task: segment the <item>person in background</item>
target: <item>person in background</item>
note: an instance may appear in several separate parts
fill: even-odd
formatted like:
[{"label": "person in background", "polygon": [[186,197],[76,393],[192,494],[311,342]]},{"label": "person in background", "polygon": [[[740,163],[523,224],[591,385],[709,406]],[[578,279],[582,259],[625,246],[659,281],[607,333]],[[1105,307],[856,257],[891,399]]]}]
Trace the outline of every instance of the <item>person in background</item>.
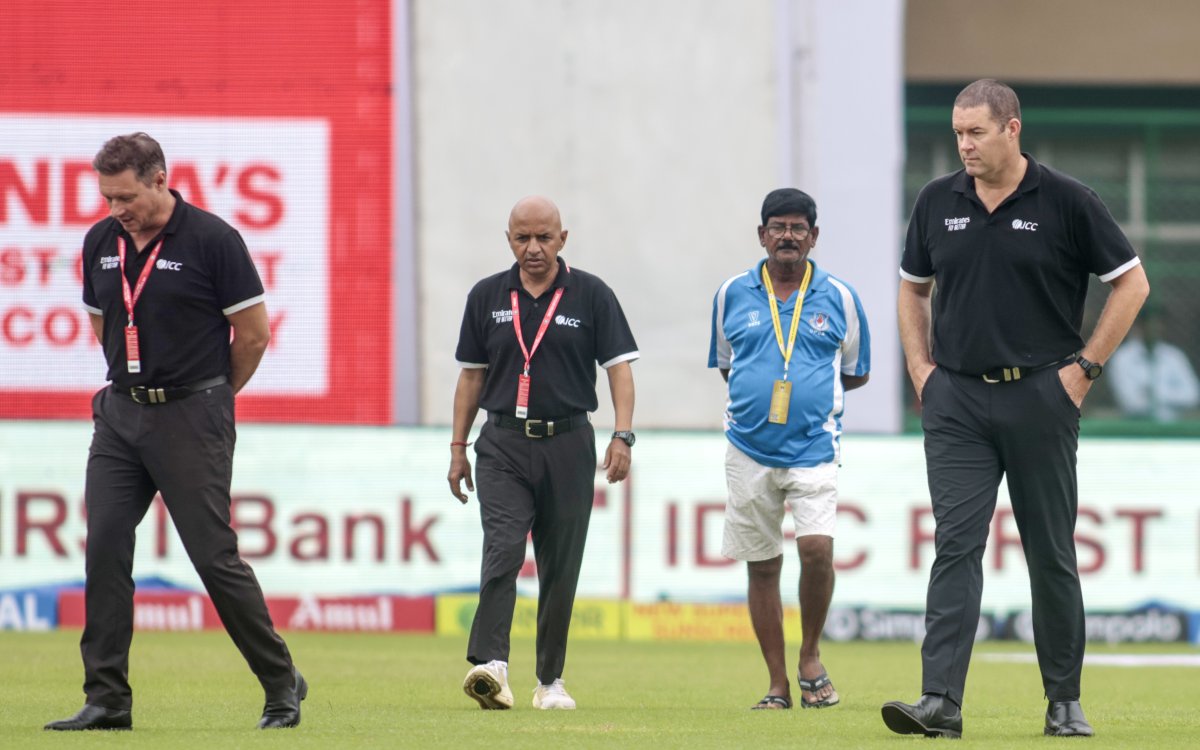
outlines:
[{"label": "person in background", "polygon": [[1162,339],[1162,318],[1158,311],[1147,305],[1131,330],[1129,335],[1108,362],[1109,381],[1119,407],[1126,416],[1152,419],[1161,423],[1177,422],[1183,414],[1200,406],[1200,381],[1186,353],[1179,347]]}]

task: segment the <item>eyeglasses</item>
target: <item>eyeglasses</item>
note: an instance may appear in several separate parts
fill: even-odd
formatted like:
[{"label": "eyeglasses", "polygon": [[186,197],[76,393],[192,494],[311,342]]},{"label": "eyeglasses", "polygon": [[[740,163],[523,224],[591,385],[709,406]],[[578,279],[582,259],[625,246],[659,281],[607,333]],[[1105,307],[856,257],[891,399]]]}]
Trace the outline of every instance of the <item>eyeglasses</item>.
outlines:
[{"label": "eyeglasses", "polygon": [[811,229],[805,226],[795,225],[767,224],[765,228],[767,235],[774,239],[780,239],[790,232],[793,237],[797,240],[803,240],[807,238],[810,233]]}]

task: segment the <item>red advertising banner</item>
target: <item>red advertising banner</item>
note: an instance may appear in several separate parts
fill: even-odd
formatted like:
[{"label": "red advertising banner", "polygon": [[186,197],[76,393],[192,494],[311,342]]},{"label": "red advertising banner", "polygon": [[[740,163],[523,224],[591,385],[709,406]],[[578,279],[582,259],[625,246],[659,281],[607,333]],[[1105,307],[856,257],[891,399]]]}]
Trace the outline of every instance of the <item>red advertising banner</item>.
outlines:
[{"label": "red advertising banner", "polygon": [[107,214],[89,163],[103,142],[113,135],[143,130],[163,143],[170,183],[190,202],[218,214],[243,233],[265,284],[273,340],[258,373],[238,401],[239,418],[262,421],[385,424],[391,419],[392,97],[390,0],[287,2],[283,0],[218,0],[189,4],[47,2],[7,4],[0,30],[0,204],[0,418],[87,418],[91,394],[104,384],[105,365],[81,301],[79,250],[88,227]]},{"label": "red advertising banner", "polygon": [[[433,632],[435,623],[434,597],[430,596],[406,597],[386,595],[366,596],[320,597],[311,596],[267,596],[266,601],[273,622],[278,629],[332,632]],[[180,590],[138,591],[134,597],[134,626],[136,630],[179,631],[223,629],[222,624],[209,598],[201,593]],[[58,626],[68,628],[83,628],[85,621],[84,593],[82,589],[62,589],[58,598]]]}]

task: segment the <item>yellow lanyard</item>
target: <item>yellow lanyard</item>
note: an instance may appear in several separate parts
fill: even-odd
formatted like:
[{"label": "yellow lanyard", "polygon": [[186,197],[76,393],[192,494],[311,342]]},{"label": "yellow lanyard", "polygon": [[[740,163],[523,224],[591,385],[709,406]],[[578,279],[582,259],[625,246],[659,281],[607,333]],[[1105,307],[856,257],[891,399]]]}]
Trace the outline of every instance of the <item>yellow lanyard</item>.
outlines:
[{"label": "yellow lanyard", "polygon": [[775,333],[778,345],[784,360],[784,380],[787,379],[788,367],[792,353],[800,319],[805,295],[810,282],[813,268],[812,263],[806,261],[806,271],[801,285],[798,292],[798,298],[795,304],[786,346],[784,342],[781,321],[775,296],[766,263],[762,265],[761,272],[763,281],[767,294]]}]

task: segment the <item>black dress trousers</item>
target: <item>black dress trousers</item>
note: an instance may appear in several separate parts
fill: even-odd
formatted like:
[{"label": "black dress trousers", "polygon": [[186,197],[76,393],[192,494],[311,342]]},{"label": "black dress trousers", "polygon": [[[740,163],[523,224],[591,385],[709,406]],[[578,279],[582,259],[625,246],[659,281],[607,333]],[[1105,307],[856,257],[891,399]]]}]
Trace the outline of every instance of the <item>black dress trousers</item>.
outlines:
[{"label": "black dress trousers", "polygon": [[922,395],[927,473],[936,525],[934,560],[927,593],[926,633],[922,648],[923,692],[948,696],[961,706],[969,661],[979,620],[983,582],[982,560],[1002,476],[1006,477],[1014,515],[1030,577],[1035,644],[1046,697],[1054,701],[1078,700],[1085,641],[1085,624],[1074,537],[1077,509],[1076,460],[1080,413],[1061,384],[1056,367],[1037,371],[1013,382],[987,383],[982,378],[953,373],[939,367],[932,372]]},{"label": "black dress trousers", "polygon": [[130,709],[133,697],[128,681],[128,658],[133,629],[133,563],[136,528],[159,491],[180,538],[227,631],[269,696],[291,688],[294,677],[290,652],[273,627],[260,586],[250,567],[239,557],[236,534],[230,526],[232,460],[235,438],[232,388],[226,383],[170,403],[143,406],[107,387],[93,399],[94,433],[86,471],[87,542],[86,547],[86,623],[80,643],[85,670],[84,690],[89,704],[118,709]]},{"label": "black dress trousers", "polygon": [[517,577],[525,559],[527,536],[532,535],[539,584],[536,649],[538,681],[547,685],[561,676],[564,667],[569,627],[583,556],[594,495],[596,452],[594,430],[588,421],[568,432],[539,440],[487,422],[476,441],[476,483],[484,535],[479,604],[469,637],[467,659],[474,664],[508,659]]}]

